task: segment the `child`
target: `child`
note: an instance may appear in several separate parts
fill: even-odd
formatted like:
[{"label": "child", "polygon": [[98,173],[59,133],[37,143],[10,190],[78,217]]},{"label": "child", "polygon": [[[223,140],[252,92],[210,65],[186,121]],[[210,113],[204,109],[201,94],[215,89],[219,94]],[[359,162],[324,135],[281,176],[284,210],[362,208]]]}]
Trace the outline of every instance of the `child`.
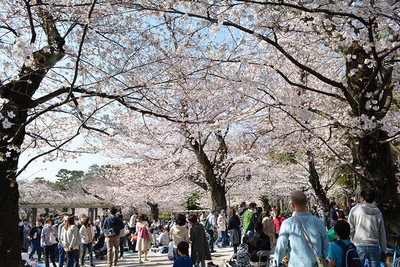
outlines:
[{"label": "child", "polygon": [[[343,220],[339,220],[334,226],[334,230],[338,241],[335,241],[330,244],[328,252],[328,256],[329,262],[328,267],[342,267],[342,261],[346,261],[345,255],[345,251],[343,246],[343,242],[346,247],[355,249],[355,246],[349,240],[350,231],[350,227],[349,223]],[[356,252],[355,251],[354,260],[355,266],[361,266],[361,262]],[[342,245],[339,244],[341,241]]]},{"label": "child", "polygon": [[178,243],[177,248],[179,256],[174,262],[173,267],[192,267],[192,262],[191,258],[188,257],[189,249],[189,243],[184,241],[182,241]]}]

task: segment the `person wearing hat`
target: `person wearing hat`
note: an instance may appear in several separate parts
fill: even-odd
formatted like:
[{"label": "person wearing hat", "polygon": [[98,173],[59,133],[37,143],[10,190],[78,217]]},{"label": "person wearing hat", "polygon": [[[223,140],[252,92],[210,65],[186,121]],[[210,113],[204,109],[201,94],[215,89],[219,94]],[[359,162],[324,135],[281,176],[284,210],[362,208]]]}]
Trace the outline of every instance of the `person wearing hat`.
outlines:
[{"label": "person wearing hat", "polygon": [[[226,227],[227,229],[227,220],[226,213],[224,209],[222,209],[217,219],[217,223],[218,237],[216,241],[215,242],[215,246],[220,247],[224,247],[228,245],[227,242]],[[221,246],[219,246],[219,242],[221,242]]]}]

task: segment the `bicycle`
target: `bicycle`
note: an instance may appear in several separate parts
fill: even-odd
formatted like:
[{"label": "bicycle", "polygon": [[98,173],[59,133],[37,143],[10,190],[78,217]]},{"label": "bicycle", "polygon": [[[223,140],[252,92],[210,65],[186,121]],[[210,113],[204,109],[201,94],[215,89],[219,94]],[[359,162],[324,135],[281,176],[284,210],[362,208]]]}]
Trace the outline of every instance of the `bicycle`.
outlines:
[{"label": "bicycle", "polygon": [[398,239],[400,238],[400,234],[396,234],[394,235],[390,235],[390,236],[395,238],[395,243],[394,248],[387,248],[387,252],[389,253],[393,253],[393,258],[392,262],[390,266],[393,267],[400,267],[400,252],[397,247],[398,243]]}]

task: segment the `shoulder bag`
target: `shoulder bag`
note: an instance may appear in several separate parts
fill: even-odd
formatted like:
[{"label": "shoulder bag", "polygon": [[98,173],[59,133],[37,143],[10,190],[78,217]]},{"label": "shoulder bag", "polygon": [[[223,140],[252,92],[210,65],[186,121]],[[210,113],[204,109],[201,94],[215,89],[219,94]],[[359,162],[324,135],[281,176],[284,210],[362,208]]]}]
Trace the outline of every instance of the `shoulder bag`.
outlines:
[{"label": "shoulder bag", "polygon": [[302,233],[308,244],[313,253],[316,258],[317,262],[317,266],[320,267],[327,267],[328,265],[328,261],[327,259],[318,257],[318,255],[315,250],[303,226],[303,225],[300,220],[297,216],[293,216],[294,218],[300,226]]}]

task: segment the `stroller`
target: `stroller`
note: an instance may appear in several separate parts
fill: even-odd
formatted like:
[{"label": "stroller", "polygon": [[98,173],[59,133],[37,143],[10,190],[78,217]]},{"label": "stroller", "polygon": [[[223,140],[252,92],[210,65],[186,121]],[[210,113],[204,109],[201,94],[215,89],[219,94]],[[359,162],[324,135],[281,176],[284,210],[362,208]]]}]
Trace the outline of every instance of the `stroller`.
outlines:
[{"label": "stroller", "polygon": [[[263,250],[257,252],[256,254],[258,258],[258,261],[254,262],[250,261],[250,256],[248,252],[248,245],[243,243],[239,246],[238,253],[234,255],[233,255],[231,259],[226,263],[224,267],[269,267],[269,258],[271,254],[271,251]],[[267,262],[264,258],[268,258]]]},{"label": "stroller", "polygon": [[105,236],[103,235],[101,235],[98,239],[97,243],[93,246],[93,249],[95,256],[96,259],[104,260],[107,253],[107,248],[105,242]]}]

